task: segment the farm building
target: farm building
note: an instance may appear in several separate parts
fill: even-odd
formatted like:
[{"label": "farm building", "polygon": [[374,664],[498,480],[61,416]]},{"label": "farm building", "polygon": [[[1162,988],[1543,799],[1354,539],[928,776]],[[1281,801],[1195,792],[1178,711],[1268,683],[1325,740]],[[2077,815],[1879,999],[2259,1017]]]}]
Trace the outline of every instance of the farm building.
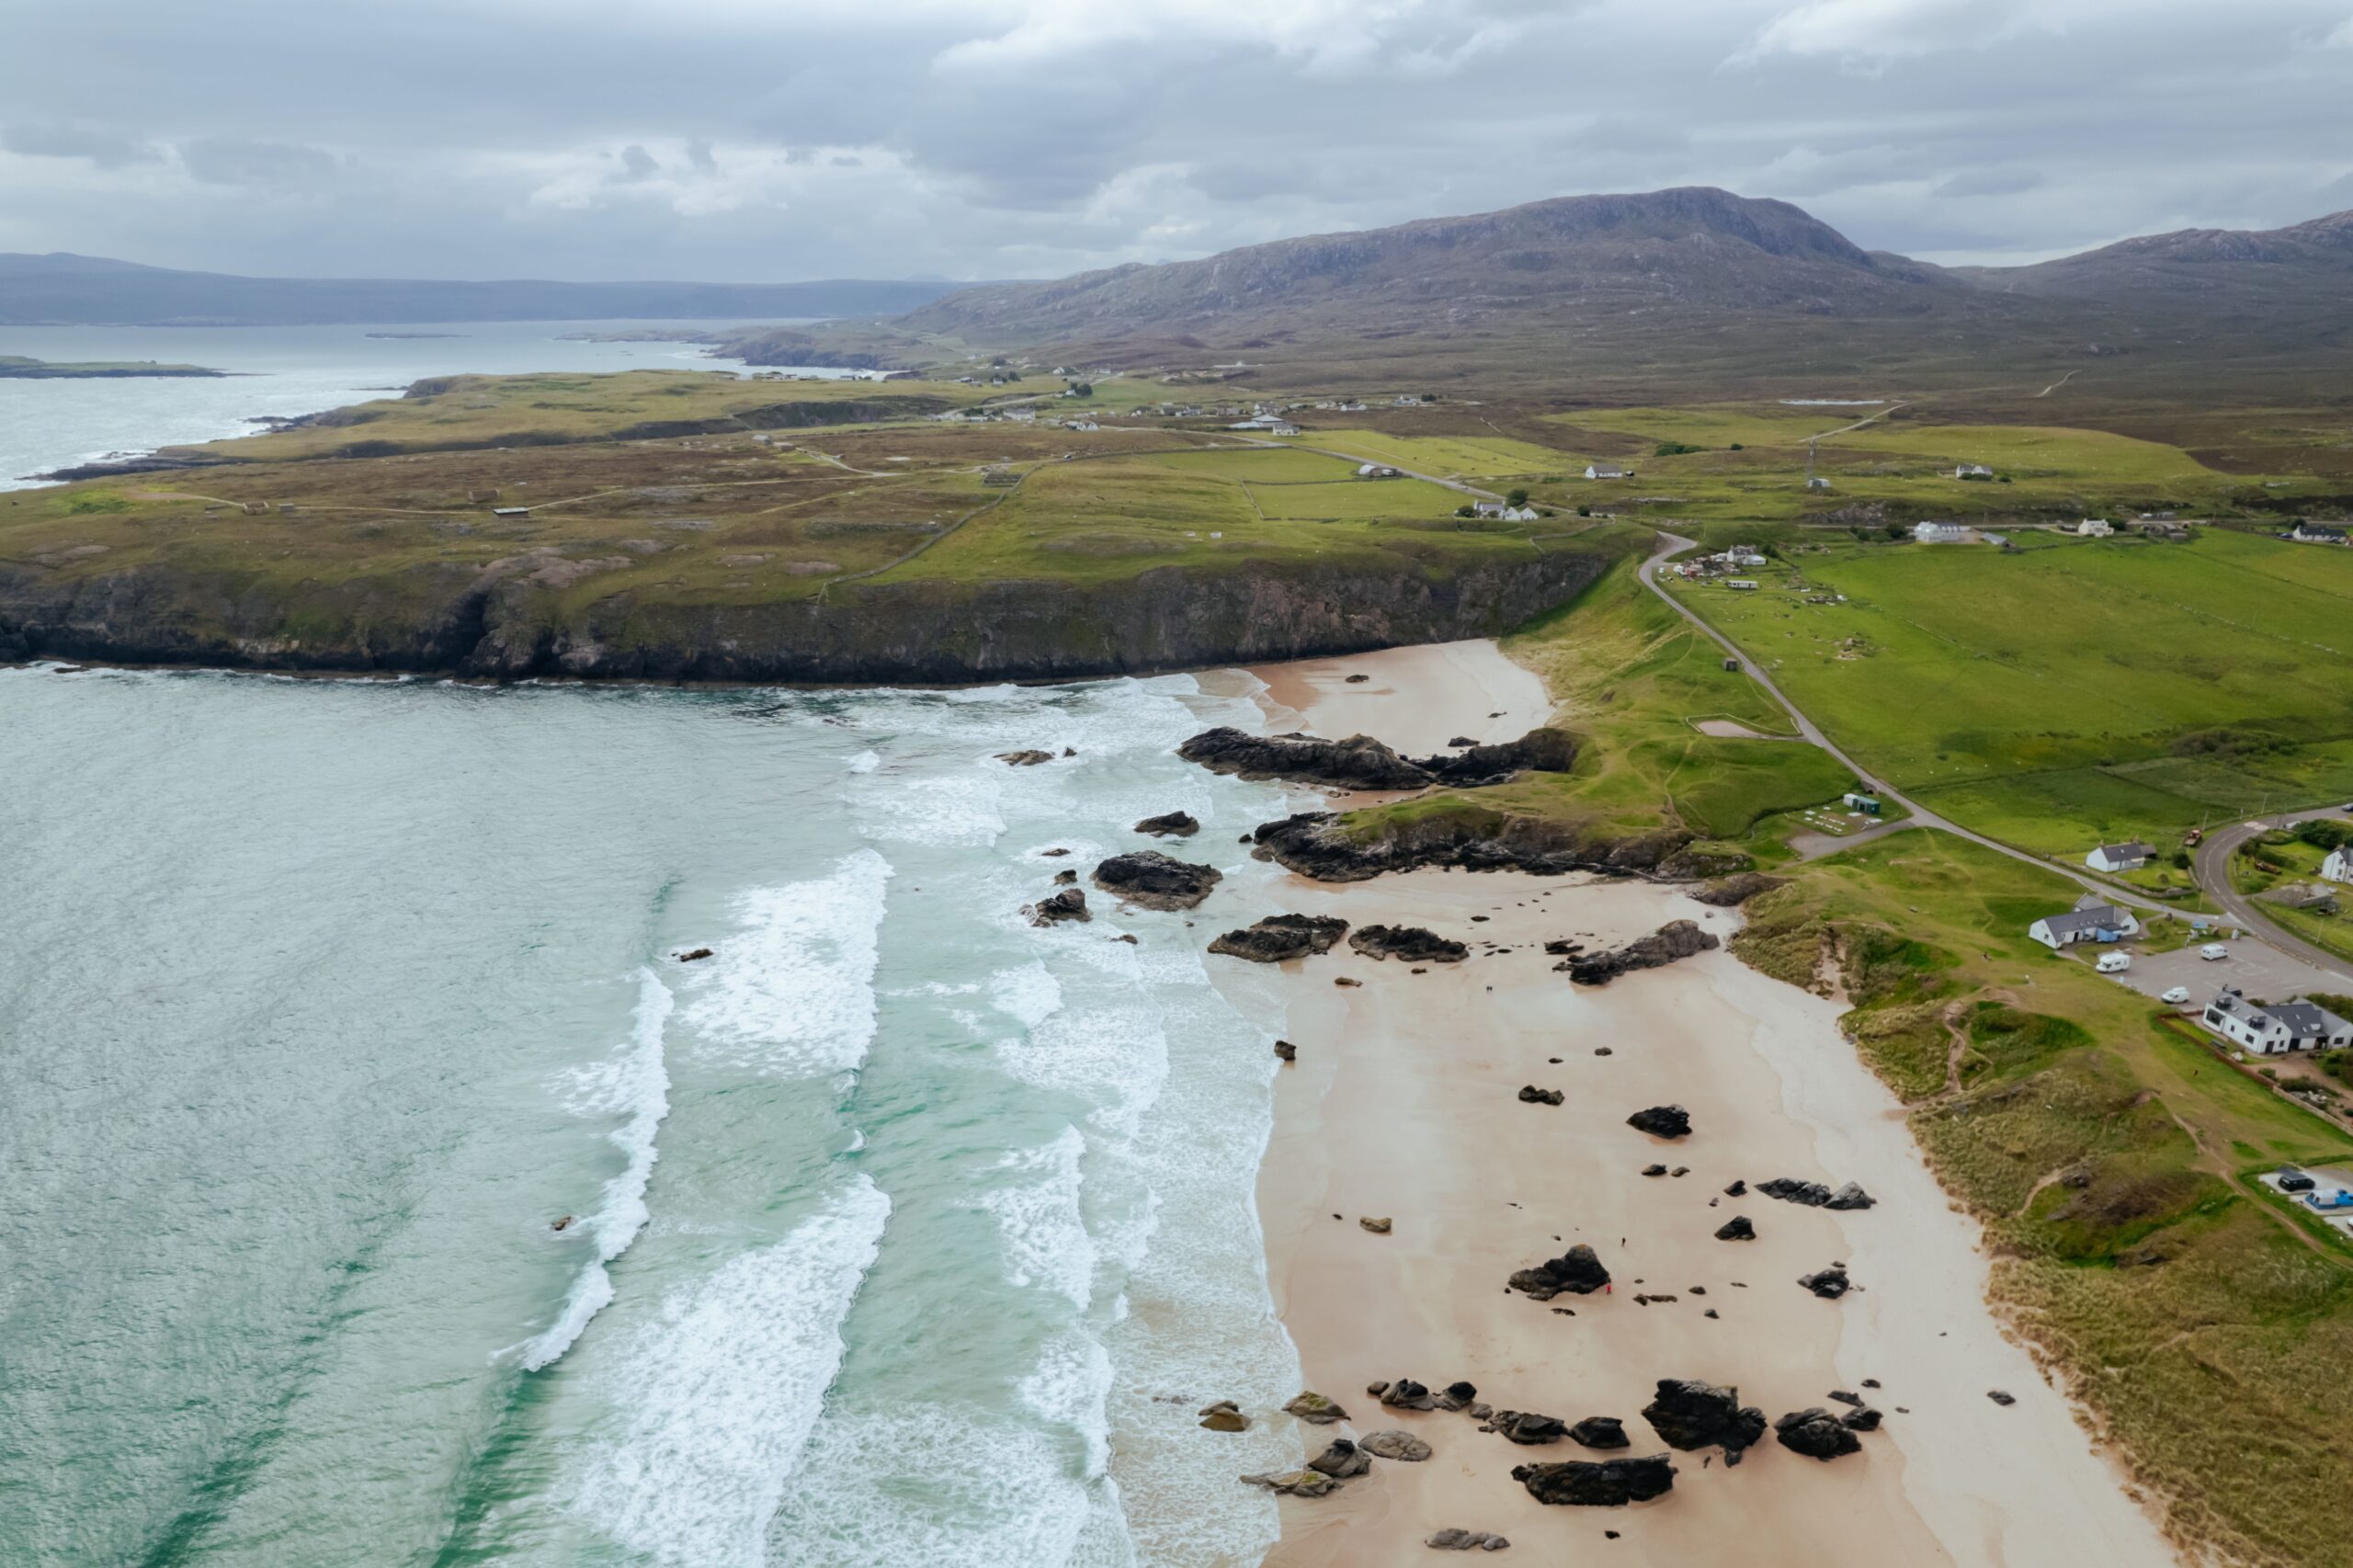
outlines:
[{"label": "farm building", "polygon": [[2347,530],[2342,528],[2315,524],[2299,520],[2287,537],[2299,541],[2344,544],[2347,538]]},{"label": "farm building", "polygon": [[2285,1004],[2264,1006],[2250,1002],[2236,988],[2228,988],[2216,995],[2200,1015],[2200,1022],[2213,1032],[2248,1051],[2268,1055],[2307,1050],[2338,1050],[2353,1044],[2353,1025],[2308,999],[2300,998]]},{"label": "farm building", "polygon": [[1730,589],[1739,591],[1753,591],[1757,589],[1759,585],[1757,580],[1743,579],[1727,579],[1725,585]]},{"label": "farm building", "polygon": [[1994,478],[1993,472],[1988,466],[1975,463],[1961,463],[1955,468],[1955,479],[1985,481]]},{"label": "farm building", "polygon": [[1596,462],[1588,464],[1584,476],[1589,480],[1617,480],[1631,478],[1631,471],[1613,464]]},{"label": "farm building", "polygon": [[1865,793],[1849,791],[1843,796],[1842,803],[1847,809],[1866,814],[1876,815],[1881,812],[1881,802],[1877,797]]},{"label": "farm building", "polygon": [[523,506],[498,506],[492,509],[493,516],[502,517],[526,517],[529,516],[529,508]]},{"label": "farm building", "polygon": [[1534,521],[1540,517],[1539,511],[1532,506],[1506,506],[1500,515],[1506,521]]},{"label": "farm building", "polygon": [[2081,537],[2101,538],[2109,537],[2114,531],[2112,525],[2105,518],[2086,518],[2078,523],[2075,532]]},{"label": "farm building", "polygon": [[1972,531],[1965,526],[1950,522],[1923,521],[1914,526],[1913,536],[1917,542],[1927,544],[1964,541]]},{"label": "farm building", "polygon": [[2112,873],[2134,869],[2145,865],[2155,857],[2154,847],[2140,840],[2119,844],[2098,846],[2086,857],[2086,865],[2095,870]]},{"label": "farm building", "polygon": [[2137,919],[2128,911],[2087,900],[2087,905],[2063,914],[2040,917],[2028,927],[2029,937],[2055,950],[2084,941],[2110,941],[2137,934],[2140,928]]}]

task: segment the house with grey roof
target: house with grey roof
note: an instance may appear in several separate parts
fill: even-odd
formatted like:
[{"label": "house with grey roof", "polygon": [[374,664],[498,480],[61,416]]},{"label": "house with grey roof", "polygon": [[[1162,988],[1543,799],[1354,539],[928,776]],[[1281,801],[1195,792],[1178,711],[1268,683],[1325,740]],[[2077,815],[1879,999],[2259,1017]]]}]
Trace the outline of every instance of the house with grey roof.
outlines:
[{"label": "house with grey roof", "polygon": [[2114,873],[2134,869],[2145,865],[2154,858],[2156,851],[2153,846],[2142,841],[2130,841],[2125,843],[2098,846],[2086,857],[2087,868],[2102,872]]},{"label": "house with grey roof", "polygon": [[1631,471],[1617,465],[1600,462],[1593,462],[1588,464],[1584,476],[1588,480],[1619,480],[1631,477]]},{"label": "house with grey roof", "polygon": [[2304,997],[2276,1006],[2250,1002],[2237,988],[2226,988],[2213,998],[2200,1015],[2200,1022],[2211,1031],[2253,1053],[2273,1055],[2308,1050],[2339,1050],[2353,1044],[2353,1024]]},{"label": "house with grey roof", "polygon": [[2055,951],[2083,941],[2111,942],[2138,934],[2141,926],[2130,911],[2102,903],[2091,903],[2070,912],[2040,917],[2029,926],[2028,935]]}]

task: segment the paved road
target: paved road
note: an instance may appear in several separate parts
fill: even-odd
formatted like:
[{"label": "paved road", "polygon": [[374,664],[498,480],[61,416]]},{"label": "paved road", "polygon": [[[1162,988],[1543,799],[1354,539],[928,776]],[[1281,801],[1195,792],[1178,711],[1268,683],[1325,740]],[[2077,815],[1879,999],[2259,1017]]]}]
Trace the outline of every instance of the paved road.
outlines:
[{"label": "paved road", "polygon": [[2334,806],[2233,824],[2206,835],[2193,859],[2193,875],[2210,898],[2251,934],[2279,951],[2329,972],[2347,989],[2353,989],[2346,960],[2274,924],[2257,902],[2232,888],[2228,873],[2229,860],[2239,846],[2272,827],[2322,818],[2341,819],[2344,814]]},{"label": "paved road", "polygon": [[[1656,568],[1670,555],[1693,546],[1697,541],[1660,530],[1661,546],[1638,570],[1643,584],[1736,661],[1742,671],[1780,702],[1797,724],[1802,738],[1829,754],[1866,782],[1873,778],[1823,733],[1756,662],[1656,582]],[[1904,807],[1910,814],[1910,824],[1938,828],[2007,857],[2068,878],[2106,900],[2146,910],[2165,907],[2154,902],[2121,893],[2118,888],[1970,830],[1937,814],[1881,781],[1875,787],[1878,794]]]}]

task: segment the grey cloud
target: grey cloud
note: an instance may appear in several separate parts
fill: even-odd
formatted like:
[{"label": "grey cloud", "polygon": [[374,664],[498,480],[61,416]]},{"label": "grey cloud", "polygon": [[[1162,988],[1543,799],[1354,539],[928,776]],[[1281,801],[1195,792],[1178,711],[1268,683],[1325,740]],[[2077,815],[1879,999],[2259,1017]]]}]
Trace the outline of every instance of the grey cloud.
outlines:
[{"label": "grey cloud", "polygon": [[[2344,0],[2239,0],[2231,6],[2154,6],[2125,21],[2109,0],[1988,0],[2028,30],[1993,45],[1951,22],[1961,1],[1705,0],[1631,8],[1516,0],[1396,0],[1375,9],[1308,0],[1254,12],[1120,0],[1091,11],[1038,4],[1018,38],[1024,3],[688,6],[622,0],[575,8],[416,0],[396,9],[247,0],[224,16],[150,0],[111,0],[108,6],[18,6],[0,63],[0,237],[8,244],[246,271],[602,276],[1033,275],[1592,190],[1703,183],[1799,201],[1864,244],[1950,259],[2040,253],[2189,222],[2287,223],[2353,199],[2340,146],[2353,50],[2310,47],[2343,21]],[[37,159],[85,159],[67,181]],[[176,144],[185,178],[152,153]],[[111,85],[100,108],[83,85]]]},{"label": "grey cloud", "polygon": [[0,126],[0,150],[29,156],[86,159],[98,166],[109,168],[159,161],[162,154],[153,143],[125,133],[65,123],[37,123]]},{"label": "grey cloud", "polygon": [[179,147],[180,162],[196,179],[210,184],[256,187],[305,187],[335,176],[339,167],[335,156],[318,148],[273,142],[206,138],[186,142]]},{"label": "grey cloud", "polygon": [[1939,198],[1997,197],[2014,195],[2037,188],[2045,183],[2044,176],[2036,171],[2021,169],[1986,169],[1967,171],[1951,176],[1938,185],[1932,194]]}]

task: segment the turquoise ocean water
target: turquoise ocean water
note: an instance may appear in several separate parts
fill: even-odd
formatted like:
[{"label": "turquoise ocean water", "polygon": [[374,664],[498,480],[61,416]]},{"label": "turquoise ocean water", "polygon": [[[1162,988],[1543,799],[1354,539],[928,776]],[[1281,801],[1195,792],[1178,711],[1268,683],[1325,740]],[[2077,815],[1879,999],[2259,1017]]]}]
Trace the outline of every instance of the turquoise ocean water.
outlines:
[{"label": "turquoise ocean water", "polygon": [[[74,1564],[1187,1564],[1255,1561],[1276,1527],[1273,1506],[1233,1477],[1288,1458],[1275,1433],[1201,1434],[1193,1412],[1212,1397],[1276,1403],[1297,1390],[1296,1357],[1268,1307],[1251,1191],[1267,1126],[1268,1035],[1206,983],[1199,953],[1215,912],[1266,913],[1239,832],[1283,808],[1279,792],[1186,768],[1168,754],[1185,733],[1256,712],[1185,677],[951,693],[504,689],[131,672],[0,669],[0,1562]],[[1206,824],[1188,850],[1230,876],[1197,929],[1158,914],[1040,931],[1018,915],[1058,869],[1138,845],[1131,823],[1180,806]],[[1078,756],[1016,769],[991,754],[1029,745]]]}]

